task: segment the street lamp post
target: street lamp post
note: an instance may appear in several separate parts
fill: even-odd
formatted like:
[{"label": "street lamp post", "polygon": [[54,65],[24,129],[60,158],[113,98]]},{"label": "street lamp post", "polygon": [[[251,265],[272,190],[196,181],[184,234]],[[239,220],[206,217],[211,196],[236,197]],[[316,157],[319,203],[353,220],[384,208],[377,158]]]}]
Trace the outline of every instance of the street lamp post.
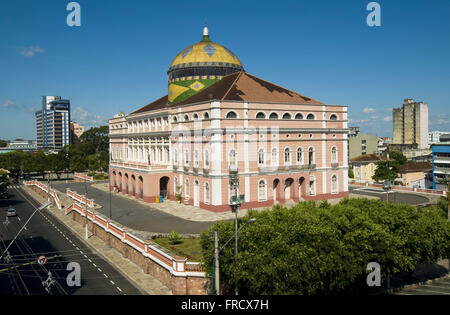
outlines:
[{"label": "street lamp post", "polygon": [[[215,262],[214,272],[215,276],[215,282],[216,294],[220,296],[220,253],[233,238],[232,236],[223,246],[219,248],[219,234],[217,229],[216,229],[214,234],[215,240],[215,254],[214,258]],[[237,236],[240,230],[242,229],[248,224],[252,223],[256,221],[256,218],[251,218],[240,227],[237,231],[234,236],[235,240],[237,239]],[[235,292],[236,296],[238,294],[237,283],[236,284]],[[237,251],[234,252],[237,253]],[[236,258],[237,260],[237,255]]]}]

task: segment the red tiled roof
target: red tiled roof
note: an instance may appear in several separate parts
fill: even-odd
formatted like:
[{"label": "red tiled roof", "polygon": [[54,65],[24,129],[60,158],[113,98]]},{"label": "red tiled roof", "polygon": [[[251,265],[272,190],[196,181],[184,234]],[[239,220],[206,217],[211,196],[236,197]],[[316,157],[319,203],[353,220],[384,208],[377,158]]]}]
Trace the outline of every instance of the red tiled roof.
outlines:
[{"label": "red tiled roof", "polygon": [[274,84],[242,71],[231,74],[224,77],[220,80],[207,88],[179,103],[175,104],[169,104],[167,95],[162,97],[155,101],[131,113],[135,114],[177,105],[182,105],[205,102],[213,100],[235,101],[254,102],[307,104],[324,105],[323,103]]},{"label": "red tiled roof", "polygon": [[422,172],[427,171],[432,169],[432,164],[428,162],[407,162],[399,167],[399,173],[403,173]]}]

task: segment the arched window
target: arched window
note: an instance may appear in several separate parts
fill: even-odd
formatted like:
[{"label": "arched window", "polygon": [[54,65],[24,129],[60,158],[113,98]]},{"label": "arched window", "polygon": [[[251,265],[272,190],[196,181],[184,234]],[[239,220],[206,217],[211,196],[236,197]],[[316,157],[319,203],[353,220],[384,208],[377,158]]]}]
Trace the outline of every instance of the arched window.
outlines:
[{"label": "arched window", "polygon": [[330,117],[330,121],[331,120],[335,121],[338,120],[338,118],[336,114],[332,114]]},{"label": "arched window", "polygon": [[189,121],[189,116],[186,114],[184,117],[185,122],[186,121]]},{"label": "arched window", "polygon": [[188,166],[189,164],[189,151],[187,150],[185,150],[185,165]]},{"label": "arched window", "polygon": [[297,148],[296,160],[297,164],[303,164],[303,152],[302,148]]},{"label": "arched window", "polygon": [[205,182],[204,187],[204,202],[205,204],[209,204],[210,202],[210,194],[209,183],[207,182]]},{"label": "arched window", "polygon": [[173,122],[177,122],[177,117],[175,116],[173,116]]},{"label": "arched window", "polygon": [[204,166],[205,168],[209,168],[209,152],[210,151],[206,150],[204,152]]},{"label": "arched window", "polygon": [[337,175],[333,175],[331,181],[331,193],[335,194],[338,193],[338,180]]},{"label": "arched window", "polygon": [[276,148],[273,148],[271,152],[271,161],[272,165],[277,165],[278,163],[278,158],[277,160],[278,155],[277,150]]},{"label": "arched window", "polygon": [[209,119],[209,113],[207,112],[205,112],[203,116],[204,119],[207,120]]},{"label": "arched window", "polygon": [[260,180],[258,184],[258,201],[266,201],[267,199],[267,186],[264,180]]},{"label": "arched window", "polygon": [[315,164],[315,155],[314,148],[312,147],[310,147],[308,151],[308,161],[309,165]]},{"label": "arched window", "polygon": [[198,168],[199,166],[199,159],[198,150],[194,150],[194,158],[193,156],[194,164],[194,168]]},{"label": "arched window", "polygon": [[316,181],[314,176],[311,176],[309,182],[308,189],[309,187],[309,193],[311,196],[315,196],[316,194]]},{"label": "arched window", "polygon": [[193,120],[198,120],[198,115],[199,114],[195,113],[193,115]]},{"label": "arched window", "polygon": [[296,120],[302,120],[303,119],[303,115],[301,113],[297,113],[295,117]]},{"label": "arched window", "polygon": [[264,165],[264,151],[262,147],[260,150],[259,148],[258,155],[258,165]]},{"label": "arched window", "polygon": [[266,117],[265,113],[263,112],[258,112],[256,116],[256,119],[265,119]]},{"label": "arched window", "polygon": [[269,119],[278,119],[278,114],[276,113],[271,113],[269,117]]},{"label": "arched window", "polygon": [[284,115],[283,113],[282,119],[286,120],[290,120],[291,118],[291,114],[289,113],[285,113]]},{"label": "arched window", "polygon": [[337,149],[336,147],[332,147],[331,152],[331,162],[333,163],[337,163]]},{"label": "arched window", "polygon": [[315,118],[314,114],[311,113],[307,115],[307,120],[314,120]]},{"label": "arched window", "polygon": [[285,165],[290,165],[291,163],[291,152],[290,148],[285,148],[284,153],[284,161]]},{"label": "arched window", "polygon": [[174,160],[174,164],[177,165],[178,163],[178,153],[177,149],[174,149],[174,158],[173,156]]},{"label": "arched window", "polygon": [[237,118],[237,114],[233,111],[231,111],[227,113],[226,118],[229,119],[233,119]]}]

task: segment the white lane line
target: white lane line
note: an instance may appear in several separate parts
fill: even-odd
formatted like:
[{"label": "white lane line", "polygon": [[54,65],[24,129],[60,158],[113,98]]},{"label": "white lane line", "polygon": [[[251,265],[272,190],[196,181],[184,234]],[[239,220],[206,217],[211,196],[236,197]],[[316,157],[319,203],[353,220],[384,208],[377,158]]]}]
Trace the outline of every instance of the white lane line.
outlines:
[{"label": "white lane line", "polygon": [[116,284],[111,280],[110,281],[112,285],[114,285]]},{"label": "white lane line", "polygon": [[107,278],[109,277],[105,274],[103,275]]},{"label": "white lane line", "polygon": [[18,220],[21,221],[20,217],[18,217]]},{"label": "white lane line", "polygon": [[85,255],[84,256],[85,258],[89,258]]},{"label": "white lane line", "polygon": [[97,266],[94,262],[93,265],[94,267],[98,267]]},{"label": "white lane line", "polygon": [[119,287],[115,287],[121,292],[123,292]]},{"label": "white lane line", "polygon": [[99,268],[97,268],[99,272],[101,272],[103,271]]},{"label": "white lane line", "polygon": [[92,263],[92,260],[90,259],[87,260]]},{"label": "white lane line", "polygon": [[80,248],[76,247],[77,250],[80,250],[78,249]]}]

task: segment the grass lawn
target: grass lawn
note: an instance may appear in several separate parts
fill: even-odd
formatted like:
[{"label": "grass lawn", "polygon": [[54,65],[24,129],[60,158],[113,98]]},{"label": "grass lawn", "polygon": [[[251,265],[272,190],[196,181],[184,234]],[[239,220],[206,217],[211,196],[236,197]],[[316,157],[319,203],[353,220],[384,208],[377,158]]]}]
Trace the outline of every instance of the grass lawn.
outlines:
[{"label": "grass lawn", "polygon": [[189,261],[200,262],[202,259],[202,255],[200,242],[200,238],[191,238],[185,239],[183,238],[181,243],[175,245],[171,245],[168,238],[157,238],[152,240],[156,243],[166,248],[171,251],[175,254],[180,256],[187,257]]}]

